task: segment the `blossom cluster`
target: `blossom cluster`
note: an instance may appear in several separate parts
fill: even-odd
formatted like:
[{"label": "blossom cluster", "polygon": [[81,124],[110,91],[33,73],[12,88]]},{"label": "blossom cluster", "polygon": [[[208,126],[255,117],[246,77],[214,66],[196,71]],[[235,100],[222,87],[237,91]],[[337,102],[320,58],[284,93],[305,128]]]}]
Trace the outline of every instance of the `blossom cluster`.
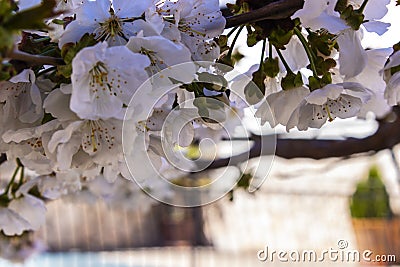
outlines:
[{"label": "blossom cluster", "polygon": [[[291,18],[299,20],[304,29],[292,37],[281,54],[280,60],[286,61],[286,67],[280,67],[280,71],[273,76],[268,75],[264,81],[267,88],[273,88],[266,97],[266,104],[261,105],[257,113],[262,122],[268,121],[273,128],[279,124],[286,126],[287,131],[295,127],[299,130],[306,130],[310,128],[320,128],[327,122],[339,118],[343,119],[353,117],[364,118],[370,112],[380,119],[391,111],[391,107],[398,104],[397,92],[400,90],[397,73],[394,68],[399,66],[399,53],[392,48],[372,49],[362,46],[363,33],[367,31],[381,35],[385,33],[390,24],[380,21],[388,11],[387,6],[391,1],[322,1],[306,0],[303,8],[297,11]],[[357,25],[353,25],[351,20],[346,20],[345,14],[349,9],[358,15],[362,14],[362,18]],[[299,79],[287,86],[287,78],[296,74]],[[339,6],[343,2],[347,2],[348,6],[342,11]],[[314,37],[319,38],[320,43],[314,43]],[[301,46],[306,48],[299,52]]]},{"label": "blossom cluster", "polygon": [[[69,1],[60,0],[57,8],[61,14],[59,18],[47,22],[50,28],[48,36],[62,54],[67,64],[60,67],[54,77],[50,77],[51,67],[46,65],[41,69],[24,69],[11,79],[0,82],[0,152],[6,154],[7,160],[2,166],[1,178],[4,186],[1,193],[0,228],[6,236],[19,235],[26,231],[37,230],[44,222],[45,200],[59,198],[65,195],[84,191],[88,194],[105,198],[111,203],[121,202],[124,197],[131,208],[139,203],[140,187],[122,178],[133,179],[125,163],[124,156],[138,163],[139,172],[146,175],[146,169],[141,162],[143,157],[152,157],[155,165],[166,173],[168,166],[160,153],[150,150],[160,135],[162,124],[172,107],[177,89],[160,100],[152,114],[139,120],[136,112],[130,119],[124,118],[131,99],[143,83],[155,74],[178,64],[197,61],[216,61],[221,51],[213,39],[223,33],[225,20],[220,11],[218,1],[195,0],[161,1],[146,0],[136,1],[125,0]],[[122,151],[122,133],[123,123],[128,124],[132,122],[130,130],[132,142],[144,136],[147,146],[142,150],[135,147],[129,151]],[[183,71],[184,75],[171,75],[162,79],[163,86],[174,86],[173,78],[189,83],[194,80],[196,71],[201,66],[192,64]],[[178,145],[187,146],[192,142],[194,135],[193,127],[190,122],[184,130],[184,138],[180,138]],[[141,100],[140,106],[154,105],[150,90]],[[20,1],[20,11],[38,3],[33,1]],[[179,103],[185,99],[183,95],[179,97]],[[158,185],[148,185],[150,190]],[[134,110],[142,109],[138,105]],[[88,40],[87,44],[79,46]]]}]

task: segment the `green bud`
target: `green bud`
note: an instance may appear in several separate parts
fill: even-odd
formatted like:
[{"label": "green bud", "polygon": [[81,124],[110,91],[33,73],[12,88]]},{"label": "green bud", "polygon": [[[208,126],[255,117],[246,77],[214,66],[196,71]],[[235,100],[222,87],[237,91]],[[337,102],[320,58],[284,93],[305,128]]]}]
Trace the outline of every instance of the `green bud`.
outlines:
[{"label": "green bud", "polygon": [[269,42],[270,42],[277,48],[283,50],[285,49],[285,44],[286,46],[289,42],[294,33],[293,30],[286,31],[282,29],[282,28],[278,26],[278,27],[274,29],[271,33],[268,38]]},{"label": "green bud", "polygon": [[279,66],[279,59],[277,58],[267,58],[264,63],[263,68],[264,71],[268,77],[272,78],[277,76],[280,71]]},{"label": "green bud", "polygon": [[303,82],[301,73],[299,72],[296,74],[292,73],[294,72],[289,72],[282,80],[281,85],[283,89],[284,90],[288,90],[292,89],[297,88],[303,85]]}]

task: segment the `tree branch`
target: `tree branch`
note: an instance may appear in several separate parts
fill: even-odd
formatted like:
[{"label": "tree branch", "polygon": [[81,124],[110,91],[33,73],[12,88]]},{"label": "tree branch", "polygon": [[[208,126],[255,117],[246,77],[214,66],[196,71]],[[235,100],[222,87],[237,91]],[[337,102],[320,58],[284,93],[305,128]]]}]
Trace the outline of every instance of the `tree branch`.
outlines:
[{"label": "tree branch", "polygon": [[25,62],[29,63],[31,66],[44,65],[51,65],[56,66],[61,65],[65,65],[64,59],[47,56],[34,55],[17,50],[12,50],[8,55],[7,53],[7,57],[11,59]]},{"label": "tree branch", "polygon": [[[290,16],[296,11],[302,7],[304,3],[304,0],[279,0],[263,7],[250,12],[234,16],[230,16],[226,18],[227,22],[225,28],[229,28],[248,23],[250,23],[268,19],[279,19],[286,18]],[[32,66],[41,65],[51,65],[56,66],[65,64],[61,58],[57,58],[46,56],[35,55],[29,54],[18,50],[14,50],[7,55],[8,58],[16,60],[25,62]]]},{"label": "tree branch", "polygon": [[226,29],[244,24],[251,23],[268,19],[280,19],[287,18],[294,14],[298,10],[302,8],[305,0],[279,0],[281,1],[274,2],[263,7],[250,12],[234,16],[226,17]]},{"label": "tree branch", "polygon": [[[394,107],[393,111],[396,115],[396,119],[392,122],[384,121],[380,121],[378,130],[372,135],[365,138],[350,138],[343,140],[323,140],[301,139],[282,139],[278,137],[276,145],[276,150],[275,155],[287,159],[300,158],[321,159],[333,157],[347,157],[351,155],[371,152],[375,153],[385,149],[390,149],[400,143],[400,107]],[[260,144],[269,142],[262,142],[262,138],[269,138],[264,136],[252,136],[254,144],[249,153],[245,153],[229,158],[215,160],[207,169],[213,169],[237,164],[238,162],[265,155]],[[270,148],[265,151],[271,151]]]}]

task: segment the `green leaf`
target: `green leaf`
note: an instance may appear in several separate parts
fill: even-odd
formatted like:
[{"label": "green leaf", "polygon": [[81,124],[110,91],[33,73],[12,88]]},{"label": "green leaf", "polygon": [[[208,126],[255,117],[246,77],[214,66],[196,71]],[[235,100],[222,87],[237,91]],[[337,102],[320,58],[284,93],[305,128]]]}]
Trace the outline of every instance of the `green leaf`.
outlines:
[{"label": "green leaf", "polygon": [[3,0],[1,1],[0,2],[0,23],[3,24],[5,20],[6,20],[14,14],[12,13],[18,11],[18,7],[14,1],[8,0]]},{"label": "green leaf", "polygon": [[288,44],[290,40],[294,33],[293,30],[291,30],[287,31],[283,29],[278,25],[271,33],[268,38],[269,42],[271,42],[273,46],[277,47],[279,49],[284,50],[286,45]]},{"label": "green leaf", "polygon": [[72,74],[72,62],[74,58],[83,48],[95,45],[97,42],[95,38],[95,35],[86,33],[80,40],[80,41],[75,44],[71,43],[68,43],[63,46],[61,51],[61,55],[64,60],[66,64],[66,65],[59,66],[57,67],[57,71],[58,75],[61,75],[69,79]]},{"label": "green leaf", "polygon": [[3,23],[3,27],[4,27],[10,30],[15,30],[32,29],[36,30],[38,29],[47,28],[47,26],[44,21],[44,20],[55,16],[61,13],[55,12],[54,9],[57,4],[56,0],[43,0],[43,2],[39,5],[23,11],[15,13],[14,15],[10,17]]}]

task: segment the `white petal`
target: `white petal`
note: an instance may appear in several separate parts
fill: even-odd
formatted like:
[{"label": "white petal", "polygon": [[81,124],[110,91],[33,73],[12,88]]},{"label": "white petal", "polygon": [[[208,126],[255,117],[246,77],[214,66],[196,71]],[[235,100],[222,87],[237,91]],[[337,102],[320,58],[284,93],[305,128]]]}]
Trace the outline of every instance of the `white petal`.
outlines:
[{"label": "white petal", "polygon": [[400,65],[400,50],[398,51],[397,51],[392,55],[390,56],[389,61],[387,65],[385,67],[386,70]]},{"label": "white petal", "polygon": [[400,103],[400,72],[397,72],[391,77],[387,85],[384,96],[385,96],[385,99],[387,99],[389,105],[391,106],[398,105],[396,104]]},{"label": "white petal", "polygon": [[74,121],[65,128],[54,133],[48,145],[49,151],[53,153],[55,152],[57,145],[68,142],[71,138],[74,133],[82,126],[84,122],[82,121]]},{"label": "white petal", "polygon": [[61,121],[76,120],[77,118],[76,114],[71,111],[69,107],[70,103],[70,95],[67,95],[63,93],[60,89],[56,89],[51,92],[46,98],[44,102],[43,106],[47,113],[49,113],[54,117],[60,120]]},{"label": "white petal", "polygon": [[[80,118],[92,120],[113,118],[122,118],[124,110],[123,104],[128,105],[131,98],[137,89],[148,77],[145,68],[150,65],[150,60],[145,56],[131,52],[126,46],[108,48],[106,43],[104,42],[92,47],[85,48],[79,52],[72,62],[73,72],[71,77],[73,86],[70,107]],[[92,68],[99,68],[98,64],[102,64],[99,73],[94,73]],[[135,62],[135,64],[127,64],[127,62]]]},{"label": "white petal", "polygon": [[[275,127],[279,123],[283,125],[286,125],[290,117],[293,112],[297,107],[302,100],[309,94],[309,90],[305,87],[300,87],[292,89],[280,91],[280,92],[269,95],[266,100],[271,109],[271,113],[267,110],[261,113],[257,111],[256,115],[261,115],[261,122],[264,124],[266,120],[270,123],[271,127]],[[274,116],[271,119],[269,115]],[[264,105],[266,109],[266,103],[262,105]]]},{"label": "white petal", "polygon": [[381,19],[387,14],[388,10],[387,6],[390,2],[390,0],[369,0],[367,4],[363,13],[365,16],[365,20],[377,20]]},{"label": "white petal", "polygon": [[339,55],[340,73],[341,74],[347,77],[352,77],[356,76],[361,73],[364,69],[366,65],[367,61],[367,55],[365,51],[361,45],[360,38],[356,32],[352,30],[347,30],[338,36],[338,42],[340,51]]},{"label": "white petal", "polygon": [[369,33],[370,32],[374,32],[378,34],[378,35],[382,35],[387,32],[389,28],[391,25],[390,23],[386,23],[378,21],[370,21],[363,24],[363,25]]},{"label": "white petal", "polygon": [[5,235],[9,236],[20,235],[25,231],[30,229],[31,227],[28,221],[23,218],[17,213],[7,208],[0,208],[0,228],[4,233]]},{"label": "white petal", "polygon": [[149,8],[153,1],[149,0],[134,1],[128,0],[113,0],[113,7],[117,16],[122,18],[126,18],[139,17]]},{"label": "white petal", "polygon": [[12,200],[8,205],[9,209],[14,211],[27,221],[28,221],[30,225],[32,230],[37,230],[44,224],[45,220],[46,209],[45,205],[43,201],[37,198],[30,195],[25,195],[24,197],[17,199]]},{"label": "white petal", "polygon": [[327,102],[328,99],[334,99],[338,98],[341,93],[342,93],[344,89],[343,86],[338,85],[334,84],[329,84],[323,87],[323,88],[312,91],[309,95],[305,97],[306,101],[311,104],[321,105]]},{"label": "white petal", "polygon": [[360,98],[344,94],[343,93],[340,97],[334,100],[329,100],[326,105],[329,109],[331,113],[332,114],[336,117],[342,118],[342,119],[356,116],[360,111],[363,104],[363,103]]}]

